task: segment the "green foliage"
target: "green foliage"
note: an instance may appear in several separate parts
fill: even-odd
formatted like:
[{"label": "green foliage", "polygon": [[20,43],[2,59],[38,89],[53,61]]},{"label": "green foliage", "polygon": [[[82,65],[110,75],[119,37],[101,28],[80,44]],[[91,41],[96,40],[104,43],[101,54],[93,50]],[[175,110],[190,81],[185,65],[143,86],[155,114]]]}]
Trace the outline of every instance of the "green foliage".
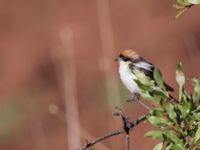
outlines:
[{"label": "green foliage", "polygon": [[163,89],[167,89],[166,88],[164,84],[164,81],[161,73],[160,70],[159,70],[155,68],[154,72],[153,76],[154,74],[154,78],[158,86]]},{"label": "green foliage", "polygon": [[200,0],[187,0],[189,3],[194,4],[200,4]]},{"label": "green foliage", "polygon": [[153,149],[154,150],[162,150],[163,144],[164,143],[160,143],[156,145]]},{"label": "green foliage", "polygon": [[159,70],[155,69],[154,73],[154,77],[155,81],[153,81],[140,72],[136,71],[137,80],[135,80],[137,84],[141,90],[141,96],[146,98],[150,98],[152,100],[156,103],[156,107],[150,111],[148,118],[147,116],[147,121],[158,129],[156,130],[150,131],[145,134],[145,136],[154,139],[162,141],[154,147],[153,150],[159,150],[163,149],[170,150],[195,150],[200,147],[200,80],[195,78],[188,82],[193,85],[194,89],[192,93],[188,94],[184,88],[185,84],[185,76],[183,72],[182,65],[183,64],[179,63],[176,70],[176,80],[179,87],[179,99],[175,102],[170,95],[166,89],[164,85],[164,81],[162,76]]},{"label": "green foliage", "polygon": [[157,139],[161,140],[162,139],[163,141],[163,131],[153,130],[152,131],[148,131],[145,135],[145,137],[149,137],[153,139]]},{"label": "green foliage", "polygon": [[173,6],[179,11],[176,16],[176,18],[178,18],[186,11],[191,7],[195,5],[196,5],[200,4],[200,0],[176,0],[176,3],[178,3]]}]

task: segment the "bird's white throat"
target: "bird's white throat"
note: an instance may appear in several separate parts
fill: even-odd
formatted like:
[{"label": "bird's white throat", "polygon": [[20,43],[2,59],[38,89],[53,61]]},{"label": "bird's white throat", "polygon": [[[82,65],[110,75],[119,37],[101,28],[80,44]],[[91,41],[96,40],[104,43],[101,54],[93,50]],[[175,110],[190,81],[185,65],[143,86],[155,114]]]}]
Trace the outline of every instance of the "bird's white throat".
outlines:
[{"label": "bird's white throat", "polygon": [[129,64],[132,62],[127,61],[127,62],[120,60],[119,61],[119,71],[120,77],[123,83],[128,89],[131,93],[139,93],[139,89],[137,85],[134,80],[135,78],[136,80],[136,76],[133,73],[129,66]]}]

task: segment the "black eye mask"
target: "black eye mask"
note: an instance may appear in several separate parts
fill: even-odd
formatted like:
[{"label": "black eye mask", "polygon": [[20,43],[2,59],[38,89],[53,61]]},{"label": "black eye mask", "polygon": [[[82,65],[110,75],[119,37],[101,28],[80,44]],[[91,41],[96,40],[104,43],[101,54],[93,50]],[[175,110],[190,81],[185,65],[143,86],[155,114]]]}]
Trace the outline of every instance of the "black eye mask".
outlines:
[{"label": "black eye mask", "polygon": [[126,62],[130,60],[131,59],[120,54],[120,56],[119,56],[122,60]]}]

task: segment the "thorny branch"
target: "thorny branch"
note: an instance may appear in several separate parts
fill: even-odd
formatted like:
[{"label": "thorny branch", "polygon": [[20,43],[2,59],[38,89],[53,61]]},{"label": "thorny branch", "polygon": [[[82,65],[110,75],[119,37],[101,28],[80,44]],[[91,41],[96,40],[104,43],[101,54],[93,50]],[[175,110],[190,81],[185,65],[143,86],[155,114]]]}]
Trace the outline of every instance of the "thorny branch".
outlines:
[{"label": "thorny branch", "polygon": [[120,111],[116,113],[113,114],[116,116],[120,116],[122,118],[123,124],[123,128],[116,130],[112,131],[89,142],[90,141],[86,141],[85,145],[78,149],[79,150],[84,150],[90,147],[103,140],[107,139],[111,137],[116,136],[123,133],[126,133],[126,150],[129,150],[129,133],[135,126],[144,121],[149,114],[143,115],[132,121],[129,120],[129,119],[121,109],[117,108]]}]

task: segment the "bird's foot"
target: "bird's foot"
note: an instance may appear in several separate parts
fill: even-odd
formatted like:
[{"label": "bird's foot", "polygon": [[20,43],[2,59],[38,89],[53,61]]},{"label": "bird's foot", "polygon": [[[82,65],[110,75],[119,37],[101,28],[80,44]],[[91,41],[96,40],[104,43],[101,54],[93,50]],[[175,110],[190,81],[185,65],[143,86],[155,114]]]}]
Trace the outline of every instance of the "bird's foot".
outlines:
[{"label": "bird's foot", "polygon": [[133,95],[131,95],[129,99],[128,98],[127,102],[135,101],[139,101],[140,99],[140,94],[136,93],[133,93]]}]

